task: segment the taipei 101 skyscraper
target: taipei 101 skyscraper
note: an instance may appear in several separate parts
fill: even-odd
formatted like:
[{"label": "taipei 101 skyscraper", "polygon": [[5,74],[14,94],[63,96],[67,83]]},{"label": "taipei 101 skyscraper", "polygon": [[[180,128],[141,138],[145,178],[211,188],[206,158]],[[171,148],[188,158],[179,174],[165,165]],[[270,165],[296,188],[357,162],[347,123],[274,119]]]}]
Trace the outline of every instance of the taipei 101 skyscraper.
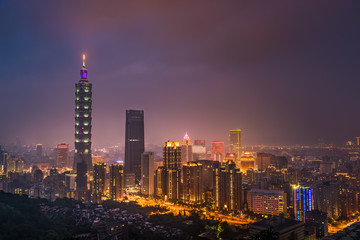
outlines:
[{"label": "taipei 101 skyscraper", "polygon": [[[92,171],[91,139],[92,117],[92,85],[87,79],[87,70],[85,64],[85,55],[83,55],[83,64],[80,73],[81,79],[74,85],[76,86],[75,99],[75,145],[74,166],[74,170],[76,170],[79,163],[83,165],[85,162],[87,171]],[[81,167],[84,168],[84,166]]]}]

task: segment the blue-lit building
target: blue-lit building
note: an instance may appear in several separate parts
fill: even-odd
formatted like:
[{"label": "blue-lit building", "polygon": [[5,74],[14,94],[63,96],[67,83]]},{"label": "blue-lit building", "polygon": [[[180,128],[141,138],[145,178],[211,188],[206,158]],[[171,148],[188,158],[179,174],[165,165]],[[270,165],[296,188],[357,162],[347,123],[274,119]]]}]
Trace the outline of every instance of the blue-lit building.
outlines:
[{"label": "blue-lit building", "polygon": [[293,212],[295,220],[304,221],[305,221],[305,213],[308,211],[312,211],[313,209],[313,189],[309,187],[298,185],[293,185]]}]

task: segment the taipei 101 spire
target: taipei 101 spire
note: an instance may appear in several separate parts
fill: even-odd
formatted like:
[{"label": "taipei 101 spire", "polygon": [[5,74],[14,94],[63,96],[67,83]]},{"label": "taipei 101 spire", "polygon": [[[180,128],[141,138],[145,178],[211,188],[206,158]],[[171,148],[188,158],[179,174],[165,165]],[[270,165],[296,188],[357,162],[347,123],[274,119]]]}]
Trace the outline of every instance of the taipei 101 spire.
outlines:
[{"label": "taipei 101 spire", "polygon": [[80,71],[80,79],[75,85],[76,89],[75,94],[75,146],[74,165],[74,169],[78,169],[77,168],[78,163],[86,163],[86,168],[89,172],[92,168],[91,142],[92,116],[92,84],[88,81],[87,76],[87,70],[85,64],[85,55],[83,55],[83,62],[82,67]]}]

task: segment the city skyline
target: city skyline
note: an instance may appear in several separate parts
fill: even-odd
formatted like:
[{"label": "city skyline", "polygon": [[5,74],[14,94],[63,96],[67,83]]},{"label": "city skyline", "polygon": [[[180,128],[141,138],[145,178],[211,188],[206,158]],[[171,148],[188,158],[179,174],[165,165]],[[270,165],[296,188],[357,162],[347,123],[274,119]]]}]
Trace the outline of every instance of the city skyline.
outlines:
[{"label": "city skyline", "polygon": [[[331,2],[301,3],[242,3],[232,2],[225,6],[212,1],[204,10],[202,4],[176,3],[129,3],[102,6],[102,11],[98,11],[98,3],[89,1],[81,12],[79,4],[67,2],[60,6],[42,2],[35,12],[25,1],[19,9],[16,2],[4,1],[0,4],[0,26],[4,37],[0,41],[0,68],[3,93],[0,97],[2,116],[0,120],[0,143],[14,142],[17,136],[27,143],[41,143],[55,145],[63,142],[73,144],[72,116],[74,97],[72,87],[78,73],[79,57],[83,53],[87,54],[90,80],[94,85],[93,128],[93,144],[98,145],[124,145],[125,109],[143,109],[146,113],[145,143],[161,145],[168,139],[179,141],[184,132],[189,132],[193,139],[227,140],[228,129],[242,128],[244,145],[257,144],[314,144],[320,138],[338,145],[360,134],[360,125],[355,121],[358,117],[356,95],[359,60],[357,56],[359,35],[357,28],[359,4],[348,2],[338,4]],[[48,16],[49,12],[53,15],[45,22],[38,20]],[[202,10],[202,20],[196,14]],[[189,16],[182,16],[182,11],[187,11]],[[66,10],[68,18],[61,17]],[[176,129],[169,123],[176,123]],[[10,17],[16,21],[7,21]]]}]

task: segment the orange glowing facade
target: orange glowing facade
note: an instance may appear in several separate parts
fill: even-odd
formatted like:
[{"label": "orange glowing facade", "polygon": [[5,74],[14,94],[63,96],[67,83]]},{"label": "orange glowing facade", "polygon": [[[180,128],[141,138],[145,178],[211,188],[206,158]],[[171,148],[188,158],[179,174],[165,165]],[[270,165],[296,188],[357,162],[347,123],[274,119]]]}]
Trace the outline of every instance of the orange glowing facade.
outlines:
[{"label": "orange glowing facade", "polygon": [[214,141],[212,142],[211,143],[211,158],[214,162],[215,161],[223,162],[225,153],[224,148],[224,141]]},{"label": "orange glowing facade", "polygon": [[245,152],[240,159],[240,168],[241,172],[245,172],[249,169],[254,169],[255,167],[255,160],[253,154],[246,152]]},{"label": "orange glowing facade", "polygon": [[56,150],[57,161],[57,165],[61,167],[64,167],[69,165],[69,144],[64,144],[58,144]]}]

